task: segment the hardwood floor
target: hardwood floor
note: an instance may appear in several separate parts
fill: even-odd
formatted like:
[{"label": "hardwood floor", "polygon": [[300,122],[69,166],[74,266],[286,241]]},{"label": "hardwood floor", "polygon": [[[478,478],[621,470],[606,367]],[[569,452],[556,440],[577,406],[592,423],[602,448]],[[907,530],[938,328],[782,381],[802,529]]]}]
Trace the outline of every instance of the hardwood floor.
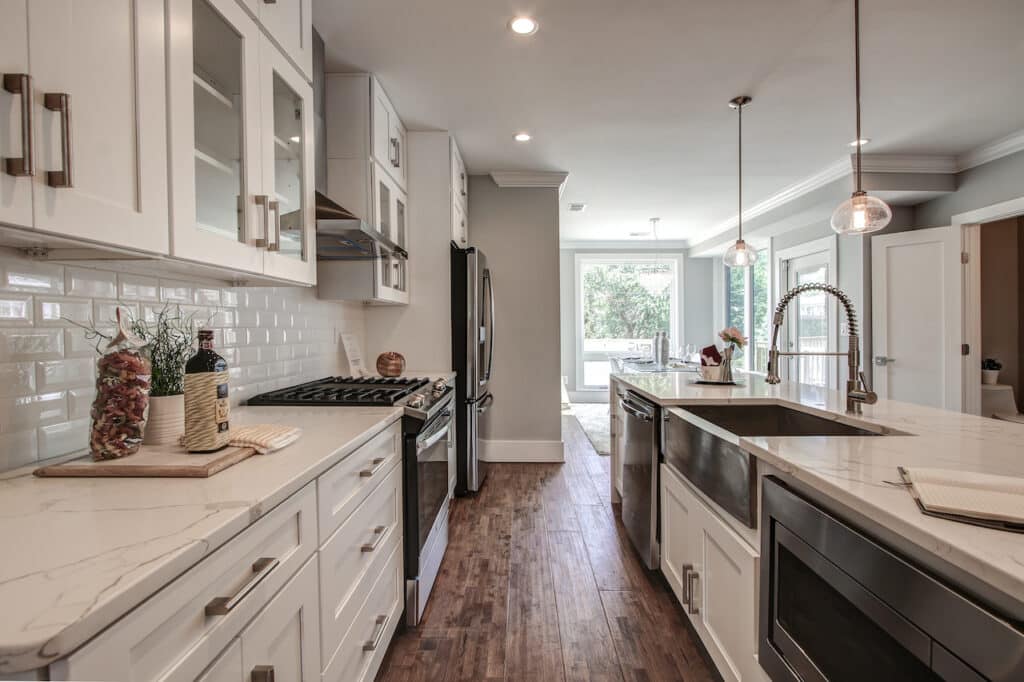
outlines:
[{"label": "hardwood floor", "polygon": [[482,491],[476,497],[457,499],[452,508],[449,546],[421,625],[395,636],[377,679],[385,681],[465,681],[678,680],[695,681],[716,679],[698,653],[697,645],[684,623],[685,615],[661,577],[643,568],[611,506],[608,483],[610,458],[598,456],[574,417],[562,417],[567,461],[563,464],[492,464]]}]

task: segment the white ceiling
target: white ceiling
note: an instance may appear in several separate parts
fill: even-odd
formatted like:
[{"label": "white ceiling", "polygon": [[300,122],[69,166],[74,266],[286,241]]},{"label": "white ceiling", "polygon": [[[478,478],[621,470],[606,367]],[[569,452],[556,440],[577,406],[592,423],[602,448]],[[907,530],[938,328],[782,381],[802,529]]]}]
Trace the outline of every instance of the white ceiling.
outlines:
[{"label": "white ceiling", "polygon": [[[649,216],[660,216],[659,238],[699,241],[736,214],[736,120],[727,100],[744,93],[755,99],[744,113],[746,207],[844,158],[853,139],[852,0],[508,0],[493,2],[478,0],[314,0],[314,24],[326,42],[328,71],[368,71],[377,74],[409,129],[452,130],[472,173],[500,170],[562,170],[570,173],[562,199],[562,240],[626,239],[630,233],[647,229]],[[1024,3],[1020,0],[862,0],[864,135],[872,139],[868,153],[960,154],[1024,128]],[[506,27],[509,19],[520,12],[533,15],[541,29],[532,37],[513,36]],[[535,139],[522,145],[511,138],[519,130],[528,130]],[[569,202],[586,202],[584,214],[567,213]]]}]

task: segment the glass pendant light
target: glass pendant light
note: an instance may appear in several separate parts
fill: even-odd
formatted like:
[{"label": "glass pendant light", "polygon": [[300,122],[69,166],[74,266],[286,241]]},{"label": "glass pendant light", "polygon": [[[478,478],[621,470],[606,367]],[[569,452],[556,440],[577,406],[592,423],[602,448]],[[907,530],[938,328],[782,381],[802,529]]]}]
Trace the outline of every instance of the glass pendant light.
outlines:
[{"label": "glass pendant light", "polygon": [[723,257],[723,261],[726,266],[732,268],[743,268],[752,266],[757,261],[757,252],[748,246],[742,237],[742,213],[743,209],[742,194],[742,109],[753,100],[748,96],[739,96],[729,101],[729,107],[738,111],[738,204],[739,208],[738,223],[738,234],[736,242],[728,248]]},{"label": "glass pendant light", "polygon": [[[886,227],[892,219],[892,212],[889,206],[879,198],[870,196],[862,189],[861,170],[862,145],[857,144],[856,148],[855,189],[850,199],[843,202],[833,213],[831,219],[831,228],[839,234],[866,234],[878,231]],[[855,85],[856,111],[856,140],[861,140],[861,94],[860,61],[860,13],[859,8],[860,0],[854,0]]]}]

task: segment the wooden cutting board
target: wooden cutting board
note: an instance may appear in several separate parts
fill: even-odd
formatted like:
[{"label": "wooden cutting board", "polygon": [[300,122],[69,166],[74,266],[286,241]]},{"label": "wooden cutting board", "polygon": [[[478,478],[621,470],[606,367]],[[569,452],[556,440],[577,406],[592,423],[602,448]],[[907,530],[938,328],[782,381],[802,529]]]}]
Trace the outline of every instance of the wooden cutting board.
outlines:
[{"label": "wooden cutting board", "polygon": [[77,459],[36,469],[34,475],[40,477],[172,477],[207,478],[255,454],[254,448],[230,446],[215,453],[203,454],[190,454],[179,445],[143,445],[136,454],[116,460],[94,461],[90,458]]}]

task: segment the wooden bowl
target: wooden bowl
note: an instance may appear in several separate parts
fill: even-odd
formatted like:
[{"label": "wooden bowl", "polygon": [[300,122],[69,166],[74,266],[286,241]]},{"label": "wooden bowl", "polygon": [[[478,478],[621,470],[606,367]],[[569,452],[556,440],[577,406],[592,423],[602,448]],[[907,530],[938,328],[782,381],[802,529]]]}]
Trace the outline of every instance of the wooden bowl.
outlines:
[{"label": "wooden bowl", "polygon": [[384,352],[377,357],[376,364],[376,368],[379,374],[384,377],[399,377],[404,371],[406,362],[404,356],[396,352]]}]

